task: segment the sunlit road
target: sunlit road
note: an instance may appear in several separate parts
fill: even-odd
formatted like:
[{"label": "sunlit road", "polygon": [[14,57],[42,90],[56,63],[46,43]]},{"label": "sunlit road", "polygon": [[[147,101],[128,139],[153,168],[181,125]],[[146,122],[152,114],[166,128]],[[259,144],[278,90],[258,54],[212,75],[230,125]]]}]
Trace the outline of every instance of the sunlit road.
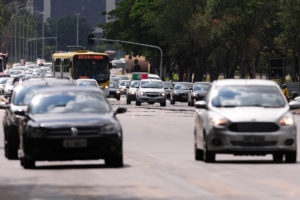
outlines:
[{"label": "sunlit road", "polygon": [[[193,142],[194,108],[187,107],[187,103],[178,103],[173,106],[167,103],[167,107],[162,108],[157,104],[152,105],[144,104],[140,107],[125,104],[125,100],[123,97],[120,102],[113,99],[110,100],[114,108],[121,105],[128,108],[128,112],[119,116],[123,126],[124,138],[124,148],[125,168],[106,168],[102,160],[88,161],[56,162],[37,162],[37,168],[32,170],[24,170],[20,165],[18,160],[10,161],[4,157],[3,146],[3,132],[1,127],[0,148],[0,200],[12,199],[16,200],[23,199],[39,200],[44,199],[58,200],[113,199],[173,199],[183,200],[198,199],[208,200],[213,199],[240,200],[300,199],[300,156],[298,156],[299,164],[273,164],[271,156],[261,157],[237,157],[229,155],[217,155],[217,163],[209,164],[201,162],[196,162],[193,157]],[[300,124],[300,116],[295,116],[299,127]]]}]

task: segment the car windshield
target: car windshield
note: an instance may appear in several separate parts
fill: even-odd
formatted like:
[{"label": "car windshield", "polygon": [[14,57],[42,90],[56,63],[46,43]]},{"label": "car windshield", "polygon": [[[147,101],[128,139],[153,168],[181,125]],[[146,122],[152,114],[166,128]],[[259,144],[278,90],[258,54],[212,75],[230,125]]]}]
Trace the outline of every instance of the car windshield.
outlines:
[{"label": "car windshield", "polygon": [[193,85],[192,84],[184,83],[186,84],[180,83],[178,84],[176,84],[174,88],[176,90],[192,90]]},{"label": "car windshield", "polygon": [[21,106],[22,105],[28,105],[31,100],[33,96],[33,91],[34,91],[41,88],[48,87],[45,85],[37,85],[39,86],[23,87],[19,87],[16,89],[12,98],[12,103],[15,105]]},{"label": "car windshield", "polygon": [[114,82],[111,82],[110,84],[110,88],[119,88],[119,87],[118,83]]},{"label": "car windshield", "polygon": [[110,107],[108,103],[105,99],[105,97],[98,93],[84,92],[64,92],[62,93],[46,94],[42,94],[34,96],[30,104],[30,112],[33,114],[40,114],[73,113],[106,113],[110,112]]},{"label": "car windshield", "polygon": [[163,88],[163,86],[162,82],[156,81],[158,82],[154,81],[142,81],[141,83],[141,87],[144,88]]},{"label": "car windshield", "polygon": [[212,105],[216,107],[237,107],[244,106],[249,107],[253,106],[260,107],[285,107],[285,102],[280,90],[274,86],[254,86],[250,85],[244,86],[238,86],[225,86],[217,88],[217,91],[215,91],[212,100]]},{"label": "car windshield", "polygon": [[78,86],[83,87],[99,87],[97,83],[98,82],[90,81],[79,81],[77,84]]},{"label": "car windshield", "polygon": [[120,86],[124,86],[129,87],[130,83],[130,81],[121,81],[120,84]]},{"label": "car windshield", "polygon": [[172,88],[172,84],[170,83],[163,83],[165,89],[171,89]]},{"label": "car windshield", "polygon": [[195,90],[201,90],[208,91],[210,87],[210,85],[208,84],[195,84],[194,89]]},{"label": "car windshield", "polygon": [[9,73],[12,75],[18,75],[22,73],[21,71],[17,70],[11,70]]},{"label": "car windshield", "polygon": [[138,81],[133,81],[130,86],[130,87],[134,88],[138,88],[139,87],[139,83],[141,82]]}]

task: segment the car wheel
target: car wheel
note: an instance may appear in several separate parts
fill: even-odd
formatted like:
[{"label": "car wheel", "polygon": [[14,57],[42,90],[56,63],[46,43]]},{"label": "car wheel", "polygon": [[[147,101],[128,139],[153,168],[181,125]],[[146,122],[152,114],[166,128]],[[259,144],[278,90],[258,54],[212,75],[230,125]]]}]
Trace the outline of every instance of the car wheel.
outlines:
[{"label": "car wheel", "polygon": [[131,102],[129,98],[127,98],[127,104],[131,104]]},{"label": "car wheel", "polygon": [[165,107],[166,105],[166,101],[161,103],[160,104],[161,107]]},{"label": "car wheel", "polygon": [[297,152],[296,151],[292,151],[290,152],[286,152],[285,155],[285,161],[288,163],[296,163],[297,161]]},{"label": "car wheel", "polygon": [[215,153],[208,150],[206,142],[208,141],[205,141],[206,139],[204,138],[205,144],[204,143],[203,154],[203,161],[209,163],[215,162]]},{"label": "car wheel", "polygon": [[141,106],[141,102],[137,99],[136,102],[136,106]]},{"label": "car wheel", "polygon": [[173,97],[171,97],[170,102],[173,106],[175,103],[175,101]]},{"label": "car wheel", "polygon": [[35,168],[35,161],[33,159],[25,158],[27,157],[22,157],[20,160],[21,166],[22,166],[26,169],[31,169]]},{"label": "car wheel", "polygon": [[195,159],[196,161],[200,161],[203,160],[203,150],[197,148],[196,142],[195,140],[194,149]]},{"label": "car wheel", "polygon": [[190,100],[188,100],[188,106],[191,106]]},{"label": "car wheel", "polygon": [[283,161],[283,154],[281,153],[273,153],[273,161],[277,163],[279,163]]},{"label": "car wheel", "polygon": [[190,106],[194,107],[192,106],[194,106],[194,101],[192,100],[190,104]]},{"label": "car wheel", "polygon": [[4,140],[4,145],[5,157],[10,160],[11,159],[18,159],[18,145],[13,144],[14,138],[12,138],[12,136],[5,134],[6,136]]},{"label": "car wheel", "polygon": [[115,156],[112,156],[105,158],[105,165],[107,165],[109,167],[123,167],[123,155],[119,155]]},{"label": "car wheel", "polygon": [[120,100],[120,96],[117,96],[117,100],[119,101]]}]

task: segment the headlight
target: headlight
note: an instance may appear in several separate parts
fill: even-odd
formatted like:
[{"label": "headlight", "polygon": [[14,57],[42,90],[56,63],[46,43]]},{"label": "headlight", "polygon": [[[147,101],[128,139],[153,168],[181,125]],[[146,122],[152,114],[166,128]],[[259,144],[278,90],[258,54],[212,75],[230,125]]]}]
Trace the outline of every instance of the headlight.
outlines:
[{"label": "headlight", "polygon": [[125,90],[123,89],[125,88],[120,88],[121,91]]},{"label": "headlight", "polygon": [[104,134],[117,134],[118,132],[118,131],[117,127],[113,124],[109,124],[107,125],[106,125],[100,129],[102,131],[99,133]]},{"label": "headlight", "polygon": [[197,93],[192,93],[193,96],[197,96]]},{"label": "headlight", "polygon": [[214,115],[212,116],[211,116],[210,120],[212,125],[215,126],[219,127],[221,126],[225,126],[227,124],[228,120],[223,117],[222,117],[218,115]]},{"label": "headlight", "polygon": [[165,93],[163,92],[162,91],[161,96],[165,96]]},{"label": "headlight", "polygon": [[144,92],[140,92],[140,95],[144,96],[142,95],[146,94]]},{"label": "headlight", "polygon": [[105,89],[108,89],[108,86],[105,86]]},{"label": "headlight", "polygon": [[294,120],[292,116],[293,115],[289,113],[285,115],[279,120],[280,125],[283,126],[293,126],[294,124]]},{"label": "headlight", "polygon": [[133,91],[131,91],[130,94],[134,95],[136,93]]},{"label": "headlight", "polygon": [[119,89],[118,91],[117,89],[116,93],[120,93]]}]

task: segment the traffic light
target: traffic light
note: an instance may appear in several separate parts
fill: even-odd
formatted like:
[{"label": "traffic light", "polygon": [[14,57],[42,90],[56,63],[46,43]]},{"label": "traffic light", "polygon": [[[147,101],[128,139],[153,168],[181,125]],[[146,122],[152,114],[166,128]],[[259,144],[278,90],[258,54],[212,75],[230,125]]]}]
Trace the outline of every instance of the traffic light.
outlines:
[{"label": "traffic light", "polygon": [[94,34],[89,34],[88,37],[88,43],[89,45],[93,45],[94,43],[94,39],[92,38],[95,38]]}]

